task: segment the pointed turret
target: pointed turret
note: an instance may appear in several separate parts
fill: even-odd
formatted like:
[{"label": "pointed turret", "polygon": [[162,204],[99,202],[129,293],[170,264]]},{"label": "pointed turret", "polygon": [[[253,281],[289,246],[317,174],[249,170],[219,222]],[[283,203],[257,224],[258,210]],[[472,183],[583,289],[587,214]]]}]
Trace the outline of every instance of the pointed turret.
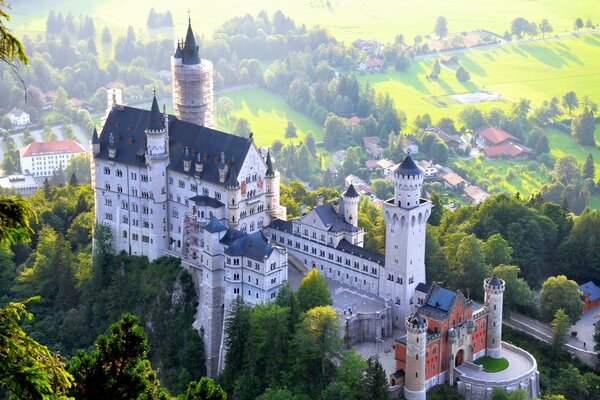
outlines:
[{"label": "pointed turret", "polygon": [[237,176],[237,172],[234,164],[232,161],[231,165],[231,169],[230,167],[228,179],[226,185],[227,189],[235,189],[239,188],[239,184]]},{"label": "pointed turret", "polygon": [[267,168],[266,175],[268,177],[273,177],[275,174],[273,167],[272,160],[271,161],[270,151],[268,151],[266,161]]},{"label": "pointed turret", "polygon": [[421,171],[415,163],[410,155],[407,155],[405,159],[400,163],[399,167],[395,170],[395,175],[404,176],[413,176],[422,175]]},{"label": "pointed turret", "polygon": [[156,97],[154,93],[148,124],[147,131],[150,132],[158,132],[164,130],[164,117],[160,111]]},{"label": "pointed turret", "polygon": [[100,142],[97,131],[95,126],[94,125],[94,130],[92,136],[92,150],[94,155],[98,155],[100,151]]},{"label": "pointed turret", "polygon": [[343,195],[343,197],[354,198],[358,198],[359,196],[353,184],[351,183]]},{"label": "pointed turret", "polygon": [[177,43],[177,47],[173,58],[180,59],[183,57],[183,53],[181,45],[181,43],[178,39]]},{"label": "pointed turret", "polygon": [[188,23],[188,27],[184,45],[183,47],[182,62],[183,64],[190,65],[200,64],[199,48],[196,42],[191,25],[191,18],[189,18]]}]

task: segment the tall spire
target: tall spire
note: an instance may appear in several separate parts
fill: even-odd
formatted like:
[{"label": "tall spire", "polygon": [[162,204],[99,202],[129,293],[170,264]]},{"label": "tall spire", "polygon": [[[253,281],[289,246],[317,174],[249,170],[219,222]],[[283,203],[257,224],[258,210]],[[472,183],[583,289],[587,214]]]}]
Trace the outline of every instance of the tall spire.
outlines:
[{"label": "tall spire", "polygon": [[94,124],[94,129],[92,137],[92,144],[98,144],[100,143],[99,138],[96,127]]},{"label": "tall spire", "polygon": [[153,98],[148,124],[147,131],[160,131],[164,129],[163,116],[160,111],[156,97],[155,92],[154,93]]},{"label": "tall spire", "polygon": [[270,151],[268,151],[267,156],[266,163],[267,167],[266,176],[270,177],[275,175],[275,173],[273,169],[273,166],[270,154]]},{"label": "tall spire", "polygon": [[188,16],[188,25],[187,32],[183,48],[183,58],[181,63],[191,65],[200,64],[199,49],[198,45],[196,43],[195,37],[191,25],[191,18],[192,17]]}]

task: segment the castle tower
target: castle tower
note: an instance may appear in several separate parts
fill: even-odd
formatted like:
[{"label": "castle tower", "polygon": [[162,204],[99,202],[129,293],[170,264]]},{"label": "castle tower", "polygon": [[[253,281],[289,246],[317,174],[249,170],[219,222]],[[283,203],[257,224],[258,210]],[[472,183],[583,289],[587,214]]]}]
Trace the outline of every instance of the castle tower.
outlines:
[{"label": "castle tower", "polygon": [[425,380],[426,376],[425,370],[427,337],[426,337],[428,324],[426,320],[419,315],[418,311],[412,316],[406,318],[405,323],[407,334],[406,359],[405,380],[404,395],[407,400],[426,400]]},{"label": "castle tower", "polygon": [[425,258],[426,224],[431,212],[431,202],[420,198],[423,180],[423,174],[409,155],[401,163],[394,173],[394,197],[384,202],[383,212],[386,225],[385,267],[379,277],[379,297],[390,299],[393,304],[392,309],[393,325],[400,328],[403,320],[416,309],[413,298],[416,287],[420,282],[426,283]]},{"label": "castle tower", "polygon": [[213,66],[211,61],[200,59],[199,50],[191,26],[190,19],[185,40],[182,45],[178,42],[176,50],[171,60],[172,88],[173,107],[175,115],[178,119],[209,127],[214,127],[213,104]]},{"label": "castle tower", "polygon": [[148,236],[147,242],[142,237],[143,245],[148,247],[148,251],[143,251],[151,261],[161,256],[161,250],[168,248],[166,220],[163,219],[167,205],[167,168],[169,164],[168,141],[168,116],[160,112],[156,97],[154,94],[147,127],[145,131],[147,144],[146,159],[148,178],[148,182],[142,182],[142,209],[148,207],[147,211],[143,213],[144,217],[142,236]]},{"label": "castle tower", "polygon": [[267,169],[265,175],[266,194],[267,202],[267,211],[271,218],[276,218],[285,219],[285,215],[280,215],[280,176],[279,172],[274,170],[270,154],[268,151],[266,161]]},{"label": "castle tower", "polygon": [[231,167],[229,171],[229,175],[227,180],[226,187],[228,194],[227,198],[229,203],[227,205],[228,209],[228,220],[230,228],[236,228],[239,223],[239,213],[240,191],[240,186],[238,181],[236,168],[233,160],[231,163]]},{"label": "castle tower", "polygon": [[502,321],[503,295],[505,288],[505,282],[494,275],[490,278],[484,280],[485,302],[488,311],[487,332],[486,355],[495,358],[501,358]]},{"label": "castle tower", "polygon": [[356,191],[353,184],[351,183],[343,195],[344,207],[344,217],[347,223],[351,224],[356,227],[358,224],[358,213],[359,195]]}]

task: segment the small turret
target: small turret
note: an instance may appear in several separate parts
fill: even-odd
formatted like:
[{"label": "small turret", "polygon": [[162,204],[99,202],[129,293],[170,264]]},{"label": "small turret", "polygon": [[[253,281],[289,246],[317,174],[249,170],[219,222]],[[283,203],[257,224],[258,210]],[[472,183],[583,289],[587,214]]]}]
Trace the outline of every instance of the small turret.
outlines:
[{"label": "small turret", "polygon": [[100,151],[100,142],[97,131],[95,126],[94,125],[94,130],[92,136],[92,151],[94,156],[98,155]]},{"label": "small turret", "polygon": [[502,358],[502,348],[501,344],[502,336],[502,321],[503,295],[505,288],[505,282],[494,275],[490,278],[484,280],[485,302],[488,312],[487,332],[486,355],[487,355],[493,358]]},{"label": "small turret", "polygon": [[407,400],[426,400],[425,379],[426,350],[428,322],[417,311],[415,314],[406,318],[405,323],[407,333],[406,360],[405,380],[404,395]]},{"label": "small turret", "polygon": [[176,50],[174,54],[174,58],[179,59],[181,59],[183,56],[183,52],[181,47],[181,43],[178,39]]},{"label": "small turret", "polygon": [[237,173],[233,161],[230,169],[228,178],[226,186],[227,189],[238,189],[239,187],[239,183],[237,177]]},{"label": "small turret", "polygon": [[109,136],[108,155],[110,159],[115,159],[116,155],[117,149],[115,142],[114,136],[112,132],[111,133],[110,131]]},{"label": "small turret", "polygon": [[159,108],[155,92],[153,98],[147,129],[146,128],[147,133],[156,133],[164,130],[165,126],[164,125],[164,117]]},{"label": "small turret", "polygon": [[344,217],[346,222],[354,226],[358,226],[358,211],[359,195],[355,189],[354,185],[351,183],[343,195],[344,207]]},{"label": "small turret", "polygon": [[228,192],[228,204],[227,204],[229,216],[228,219],[230,228],[236,228],[239,223],[239,213],[240,191],[240,185],[238,181],[236,168],[233,160],[229,169],[229,174],[226,185],[225,185]]},{"label": "small turret", "polygon": [[201,156],[200,152],[197,152],[195,163],[195,173],[200,176],[203,172],[204,167],[204,163]]},{"label": "small turret", "polygon": [[184,172],[189,172],[191,169],[192,161],[192,157],[190,156],[188,147],[186,146],[185,148],[183,160],[183,166]]}]

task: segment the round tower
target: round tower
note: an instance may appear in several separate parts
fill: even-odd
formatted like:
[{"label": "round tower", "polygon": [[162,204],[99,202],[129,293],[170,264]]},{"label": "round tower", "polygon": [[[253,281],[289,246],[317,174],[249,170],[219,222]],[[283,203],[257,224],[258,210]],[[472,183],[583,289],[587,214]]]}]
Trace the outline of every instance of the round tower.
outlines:
[{"label": "round tower", "polygon": [[493,358],[501,358],[502,321],[503,295],[505,288],[505,282],[494,275],[490,278],[484,280],[485,299],[485,303],[488,313],[487,330],[486,355],[487,355]]},{"label": "round tower", "polygon": [[358,226],[358,213],[359,195],[355,189],[354,185],[350,184],[346,191],[345,191],[343,195],[344,207],[344,217],[346,222],[354,226]]},{"label": "round tower", "polygon": [[274,170],[272,160],[269,151],[266,158],[266,163],[267,169],[265,173],[265,181],[267,204],[267,214],[272,218],[285,218],[285,216],[278,215],[280,198],[279,193],[279,181],[280,181],[278,172]]},{"label": "round tower", "polygon": [[396,206],[407,209],[417,207],[420,203],[421,192],[423,183],[423,175],[421,171],[409,155],[400,163],[400,164],[394,173],[394,201]]},{"label": "round tower", "polygon": [[142,244],[148,247],[147,255],[151,261],[161,256],[162,249],[168,248],[168,242],[166,225],[164,217],[167,201],[167,190],[166,186],[167,176],[167,168],[169,164],[168,141],[168,115],[160,112],[156,97],[154,94],[146,131],[146,158],[148,182],[142,182],[142,208],[148,207],[143,223],[144,235],[149,238]]},{"label": "round tower", "polygon": [[407,400],[426,400],[426,395],[425,383],[426,375],[425,371],[426,357],[426,337],[428,324],[427,320],[421,317],[417,311],[415,314],[406,318],[405,323],[407,334],[406,359],[405,382],[404,395]]},{"label": "round tower", "polygon": [[228,222],[230,228],[236,228],[239,223],[239,212],[240,190],[240,186],[237,175],[236,166],[232,160],[229,170],[228,176],[226,184],[227,194]]},{"label": "round tower", "polygon": [[175,115],[178,119],[207,127],[214,128],[213,103],[213,66],[212,62],[200,58],[199,51],[191,25],[191,20],[189,20],[186,37],[182,44],[178,42],[176,50],[171,60],[172,88],[173,107]]}]

